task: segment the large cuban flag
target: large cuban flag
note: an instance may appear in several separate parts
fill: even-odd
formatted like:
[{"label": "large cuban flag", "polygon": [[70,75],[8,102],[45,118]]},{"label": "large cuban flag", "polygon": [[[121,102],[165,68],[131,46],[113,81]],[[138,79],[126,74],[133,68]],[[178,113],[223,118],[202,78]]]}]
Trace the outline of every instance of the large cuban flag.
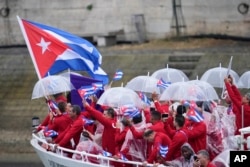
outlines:
[{"label": "large cuban flag", "polygon": [[56,74],[65,70],[69,69],[77,71],[86,71],[92,78],[103,81],[104,85],[108,83],[108,77],[106,73],[102,70],[100,66],[102,62],[102,57],[98,50],[89,42],[86,40],[77,36],[61,30],[45,25],[31,21],[21,19],[17,16],[18,21],[27,45],[39,79],[40,79],[48,75]]}]

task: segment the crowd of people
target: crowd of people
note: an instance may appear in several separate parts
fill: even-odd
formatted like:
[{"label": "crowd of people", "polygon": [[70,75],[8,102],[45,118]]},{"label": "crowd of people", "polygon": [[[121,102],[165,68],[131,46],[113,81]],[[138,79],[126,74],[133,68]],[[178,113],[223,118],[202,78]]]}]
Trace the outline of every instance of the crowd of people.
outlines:
[{"label": "crowd of people", "polygon": [[[165,102],[159,101],[159,95],[152,93],[152,105],[139,109],[133,106],[127,106],[119,109],[108,106],[98,106],[96,96],[92,96],[87,100],[83,98],[82,103],[84,109],[77,105],[71,105],[69,100],[61,94],[54,96],[53,100],[57,103],[57,107],[54,112],[50,112],[37,129],[36,132],[43,131],[49,143],[54,143],[56,148],[59,146],[98,155],[99,154],[117,159],[141,162],[144,167],[148,164],[154,164],[154,166],[195,167],[214,167],[219,165],[211,161],[223,151],[227,149],[237,149],[237,145],[234,141],[233,136],[239,134],[239,128],[250,126],[250,92],[242,96],[237,88],[233,83],[233,79],[229,76],[224,79],[226,90],[226,96],[225,101],[226,105],[222,105],[214,102],[171,101]],[[73,154],[65,152],[65,156],[83,161],[83,157],[78,154]],[[118,166],[133,166],[125,163],[115,162],[111,165]],[[100,163],[97,158],[93,157],[86,159],[93,163]],[[43,147],[51,151],[55,150],[43,145]],[[121,114],[118,114],[117,109]]]}]

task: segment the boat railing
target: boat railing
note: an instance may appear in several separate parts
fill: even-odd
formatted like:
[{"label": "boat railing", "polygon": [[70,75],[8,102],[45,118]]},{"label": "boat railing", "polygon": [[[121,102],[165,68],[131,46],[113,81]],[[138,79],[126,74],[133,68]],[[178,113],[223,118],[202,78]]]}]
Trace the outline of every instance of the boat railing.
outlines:
[{"label": "boat railing", "polygon": [[[111,166],[110,163],[111,162],[118,162],[122,163],[131,164],[137,167],[142,166],[143,164],[142,162],[138,162],[134,161],[126,160],[117,159],[109,157],[106,157],[100,154],[96,155],[97,154],[91,154],[84,151],[80,151],[68,149],[63,147],[57,146],[55,150],[56,150],[55,154],[62,156],[65,158],[66,158],[64,154],[65,152],[74,154],[81,155],[81,159],[83,159],[78,161],[81,161],[88,162],[88,159],[89,157],[98,159],[101,162],[105,162],[105,166]],[[33,133],[32,135],[33,139],[34,139],[38,140],[36,141],[42,143],[46,145],[53,150],[54,150],[55,146],[55,144],[48,143],[45,139],[38,136],[37,134]],[[153,164],[147,164],[147,167],[149,167],[153,166]]]}]

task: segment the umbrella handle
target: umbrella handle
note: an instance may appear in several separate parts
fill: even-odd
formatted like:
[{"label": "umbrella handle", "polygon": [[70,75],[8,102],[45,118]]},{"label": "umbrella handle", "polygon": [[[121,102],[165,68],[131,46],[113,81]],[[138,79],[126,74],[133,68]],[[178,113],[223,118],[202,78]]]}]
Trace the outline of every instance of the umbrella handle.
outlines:
[{"label": "umbrella handle", "polygon": [[223,85],[221,96],[221,99],[226,99],[227,94],[226,96],[225,92],[225,85]]}]

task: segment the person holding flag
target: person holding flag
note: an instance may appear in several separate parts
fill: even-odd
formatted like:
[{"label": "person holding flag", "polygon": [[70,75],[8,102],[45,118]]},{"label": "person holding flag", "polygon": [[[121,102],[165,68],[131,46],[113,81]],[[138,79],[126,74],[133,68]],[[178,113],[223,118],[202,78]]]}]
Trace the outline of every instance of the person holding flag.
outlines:
[{"label": "person holding flag", "polygon": [[57,105],[57,102],[56,102],[49,97],[48,96],[48,100],[47,98],[46,101],[48,108],[48,113],[47,115],[42,122],[36,129],[34,132],[38,132],[43,129],[43,130],[46,129],[47,129],[47,127],[54,117],[57,117],[57,114],[59,109]]},{"label": "person holding flag", "polygon": [[205,120],[204,119],[201,112],[201,108],[198,107],[195,102],[190,102],[192,103],[186,102],[184,105],[188,106],[187,115],[186,113],[188,123],[186,123],[184,129],[188,137],[188,143],[191,145],[195,152],[196,153],[200,150],[208,148],[207,147],[207,127],[203,120]]},{"label": "person holding flag", "polygon": [[68,104],[64,102],[59,102],[58,105],[58,110],[59,108],[57,116],[58,117],[54,117],[50,122],[48,126],[48,130],[53,130],[57,132],[59,134],[60,134],[70,125],[72,121],[69,116],[68,113],[71,107],[71,104],[70,107],[67,106]]},{"label": "person holding flag", "polygon": [[104,126],[104,128],[102,138],[102,146],[103,150],[109,152],[113,155],[115,154],[115,139],[116,129],[115,124],[116,126],[115,112],[113,108],[108,108],[103,111],[103,113],[102,113],[91,106],[90,106],[86,100],[86,99],[83,98],[82,101],[84,107],[87,112],[92,116],[99,122]]},{"label": "person holding flag", "polygon": [[159,99],[159,95],[155,92],[153,92],[152,95],[152,99],[154,103],[154,105],[157,111],[158,111],[162,114],[168,114],[169,112],[169,102],[160,102]]},{"label": "person holding flag", "polygon": [[[149,156],[148,156],[146,161],[143,162],[143,165],[146,166],[148,162],[149,163],[164,163],[165,161],[165,157],[168,153],[167,151],[170,146],[172,142],[171,140],[166,134],[149,129],[150,130],[146,130],[143,135],[144,139],[151,143],[152,143],[151,151],[149,152]],[[160,153],[162,152],[160,151],[164,151],[164,155]],[[161,147],[165,150],[161,150],[160,148]]]},{"label": "person holding flag", "polygon": [[[81,134],[83,130],[84,124],[84,123],[81,116],[81,110],[80,106],[74,104],[69,112],[69,117],[70,117],[72,121],[70,125],[61,133],[59,135],[54,141],[55,145],[55,149],[58,145],[59,146],[67,148],[72,149],[74,150],[78,144],[79,143]],[[71,157],[73,155],[70,153],[65,153],[69,156],[67,157]]]},{"label": "person holding flag", "polygon": [[[235,135],[239,135],[240,133],[239,129],[250,126],[250,92],[246,93],[243,97],[240,92],[234,84],[233,78],[230,75],[224,79],[224,81],[229,98],[230,97],[232,105],[232,111],[235,115],[235,122],[236,126]],[[249,136],[250,136],[249,134],[245,134],[244,137],[245,138]],[[246,146],[245,149],[247,149]]]}]

